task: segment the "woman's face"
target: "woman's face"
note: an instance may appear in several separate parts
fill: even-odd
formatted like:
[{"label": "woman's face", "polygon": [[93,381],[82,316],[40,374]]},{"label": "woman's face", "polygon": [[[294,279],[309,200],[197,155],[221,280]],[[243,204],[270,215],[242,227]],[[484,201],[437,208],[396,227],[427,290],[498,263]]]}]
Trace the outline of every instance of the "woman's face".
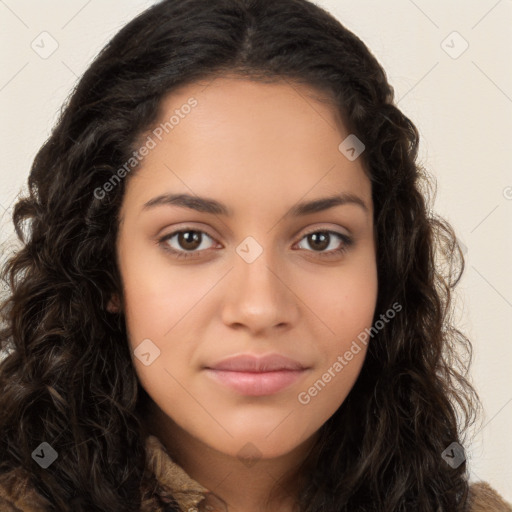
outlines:
[{"label": "woman's face", "polygon": [[[141,167],[130,175],[122,206],[118,241],[118,261],[123,283],[123,304],[134,365],[141,383],[169,424],[216,450],[235,457],[249,445],[262,458],[285,454],[310,439],[343,402],[359,374],[367,350],[360,333],[371,326],[377,297],[377,282],[371,185],[363,171],[361,159],[338,148],[349,134],[337,120],[331,107],[310,97],[311,90],[286,83],[266,84],[225,77],[207,85],[198,83],[181,88],[165,99],[160,123],[144,136]],[[282,356],[288,360],[244,361],[223,364],[224,359],[237,356]],[[342,195],[358,198],[342,203],[315,202]]]}]

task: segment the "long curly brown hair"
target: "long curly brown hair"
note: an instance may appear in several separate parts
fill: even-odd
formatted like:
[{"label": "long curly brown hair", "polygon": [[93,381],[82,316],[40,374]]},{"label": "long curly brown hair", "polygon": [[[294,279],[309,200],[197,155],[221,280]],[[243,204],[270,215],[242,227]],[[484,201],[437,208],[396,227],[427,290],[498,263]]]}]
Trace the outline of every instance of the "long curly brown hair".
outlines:
[{"label": "long curly brown hair", "polygon": [[[346,400],[322,427],[318,443],[303,467],[305,478],[297,498],[301,512],[380,511],[463,511],[469,489],[466,462],[454,469],[442,459],[442,453],[452,442],[465,443],[469,427],[474,421],[481,403],[466,374],[471,358],[471,343],[453,324],[450,294],[464,270],[464,258],[451,225],[430,211],[434,179],[416,162],[419,137],[416,127],[397,107],[385,72],[363,42],[323,9],[305,0],[163,0],[136,17],[106,45],[80,80],[63,109],[54,130],[35,157],[28,180],[29,192],[14,205],[13,222],[22,247],[3,264],[2,277],[9,291],[1,306],[0,348],[7,354],[0,364],[0,475],[19,467],[27,471],[35,488],[59,511],[138,511],[143,500],[159,490],[155,478],[145,470],[144,438],[141,434],[142,419],[149,397],[138,382],[128,346],[123,312],[111,313],[105,309],[112,294],[123,295],[116,257],[118,214],[126,183],[136,168],[101,199],[94,193],[131,157],[140,136],[155,124],[163,97],[182,85],[229,74],[265,81],[286,80],[291,84],[306,84],[328,94],[348,129],[364,143],[363,164],[372,185],[379,285],[375,320],[397,301],[404,310],[372,339],[359,377]],[[46,471],[33,461],[30,453],[44,440],[58,450],[58,459]],[[162,510],[178,510],[177,505],[161,502]]]}]

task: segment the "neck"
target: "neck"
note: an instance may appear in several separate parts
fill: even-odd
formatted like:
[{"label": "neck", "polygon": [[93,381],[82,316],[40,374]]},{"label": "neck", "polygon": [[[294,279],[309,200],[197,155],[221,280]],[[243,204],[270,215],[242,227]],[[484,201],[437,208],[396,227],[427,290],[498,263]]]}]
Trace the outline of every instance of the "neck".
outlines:
[{"label": "neck", "polygon": [[299,469],[313,446],[316,436],[312,437],[289,453],[270,459],[241,460],[228,454],[221,452],[202,442],[185,431],[154,405],[146,419],[147,431],[159,438],[166,448],[172,459],[184,469],[189,476],[205,487],[227,504],[227,512],[265,512],[270,511],[293,512],[298,490],[297,484],[300,474]]}]

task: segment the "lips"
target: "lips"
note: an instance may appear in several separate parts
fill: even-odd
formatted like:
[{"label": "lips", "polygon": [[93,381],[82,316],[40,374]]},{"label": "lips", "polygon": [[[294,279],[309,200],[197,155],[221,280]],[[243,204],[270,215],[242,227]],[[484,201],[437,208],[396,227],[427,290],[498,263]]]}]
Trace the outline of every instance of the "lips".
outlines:
[{"label": "lips", "polygon": [[207,374],[218,383],[228,387],[241,394],[249,396],[258,396],[271,395],[283,390],[305,375],[309,368],[296,360],[277,354],[272,354],[260,357],[248,354],[243,354],[226,358],[210,366],[204,367]]},{"label": "lips", "polygon": [[226,358],[211,366],[207,367],[215,370],[219,370],[243,372],[268,372],[282,370],[301,370],[305,368],[301,363],[290,358],[277,354],[272,354],[264,356],[256,356],[248,354],[233,356]]}]

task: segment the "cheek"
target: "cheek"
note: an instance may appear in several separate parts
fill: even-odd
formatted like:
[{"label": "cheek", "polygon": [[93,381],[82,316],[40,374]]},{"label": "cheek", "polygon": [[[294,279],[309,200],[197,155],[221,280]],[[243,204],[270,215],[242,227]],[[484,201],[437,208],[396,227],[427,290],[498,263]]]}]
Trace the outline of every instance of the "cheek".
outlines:
[{"label": "cheek", "polygon": [[344,345],[366,328],[371,325],[376,306],[378,287],[377,269],[373,259],[362,259],[354,264],[341,267],[334,272],[320,273],[303,282],[301,296],[306,297],[305,303],[320,321],[319,323],[325,327],[325,335],[320,338],[326,341],[324,350],[330,351],[343,349]]},{"label": "cheek", "polygon": [[191,272],[179,267],[171,269],[162,257],[154,259],[152,265],[147,264],[139,250],[126,251],[122,269],[125,304],[125,317],[128,340],[135,369],[142,386],[155,401],[164,404],[172,404],[172,408],[180,408],[180,404],[190,397],[183,392],[182,386],[191,381],[193,374],[192,359],[200,336],[196,332],[205,321],[202,300],[215,283],[215,277],[207,273]]},{"label": "cheek", "polygon": [[376,266],[373,260],[366,262],[361,259],[361,266],[353,265],[349,268],[343,269],[336,275],[331,274],[324,279],[317,279],[309,283],[308,305],[320,320],[319,324],[323,326],[316,339],[316,346],[320,363],[297,399],[301,405],[310,409],[308,415],[327,420],[343,402],[353,386],[361,370],[371,338],[368,334],[372,325],[377,300],[378,282]]},{"label": "cheek", "polygon": [[163,255],[155,256],[151,254],[147,257],[139,250],[133,248],[124,250],[124,259],[120,262],[125,302],[125,315],[127,327],[132,345],[136,345],[143,338],[168,339],[184,319],[197,314],[195,306],[205,295],[214,282],[214,277],[206,273],[188,271],[178,266],[172,268]]},{"label": "cheek", "polygon": [[319,363],[314,372],[299,391],[296,398],[300,416],[309,429],[318,428],[333,415],[344,401],[354,385],[362,368],[370,339],[367,333],[371,326],[375,310],[377,291],[377,282],[376,273],[368,272],[365,276],[351,274],[337,280],[331,280],[324,291],[318,289],[310,296],[314,304],[311,309],[318,311],[322,322],[326,327],[318,337],[316,347]]}]

